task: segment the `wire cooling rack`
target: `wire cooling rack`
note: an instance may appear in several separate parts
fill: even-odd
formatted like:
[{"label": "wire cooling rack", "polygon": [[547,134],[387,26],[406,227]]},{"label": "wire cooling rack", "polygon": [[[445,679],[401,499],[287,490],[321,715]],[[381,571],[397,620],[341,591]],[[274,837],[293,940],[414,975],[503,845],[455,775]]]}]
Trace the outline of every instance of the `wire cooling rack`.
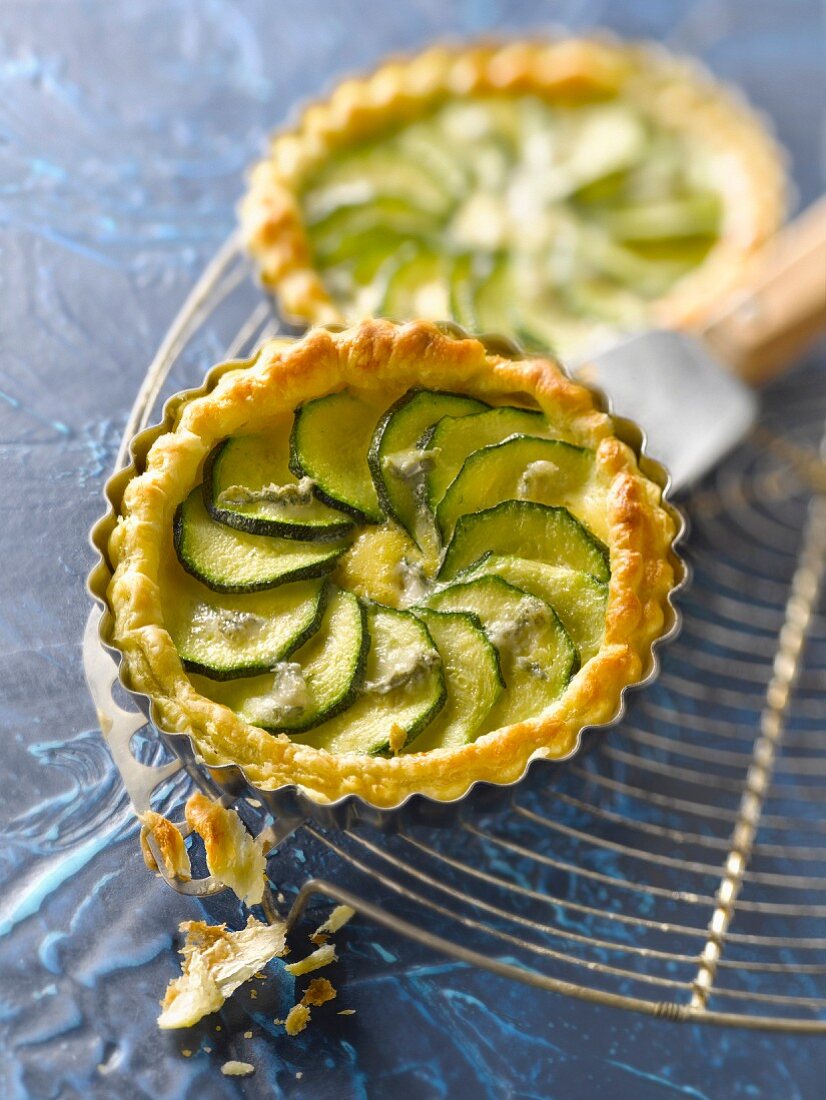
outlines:
[{"label": "wire cooling rack", "polygon": [[[487,813],[477,805],[452,828],[408,827],[388,836],[366,828],[331,832],[305,822],[270,860],[271,879],[295,878],[296,855],[310,876],[296,896],[292,920],[316,893],[353,905],[365,916],[457,958],[536,986],[673,1020],[826,1032],[826,626],[821,587],[826,557],[826,486],[823,439],[826,395],[823,373],[802,370],[767,394],[761,427],[707,482],[682,502],[692,524],[686,552],[694,571],[694,584],[681,600],[684,623],[681,638],[662,655],[662,673],[654,686],[633,697],[621,726],[587,741],[583,753],[568,764],[535,768],[503,809]],[[234,236],[217,254],[171,327],[141,387],[125,432],[117,463],[124,465],[131,436],[159,418],[165,395],[198,381],[212,362],[245,353],[278,329],[270,304],[261,300]]]}]

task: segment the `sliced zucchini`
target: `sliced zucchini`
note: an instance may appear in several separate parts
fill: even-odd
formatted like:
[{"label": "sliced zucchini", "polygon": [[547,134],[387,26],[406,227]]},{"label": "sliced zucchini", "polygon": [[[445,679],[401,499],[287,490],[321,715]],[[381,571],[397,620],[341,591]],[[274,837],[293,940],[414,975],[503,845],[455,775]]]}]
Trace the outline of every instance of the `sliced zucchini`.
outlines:
[{"label": "sliced zucchini", "polygon": [[528,501],[509,500],[489,509],[460,517],[445,556],[439,575],[441,580],[453,579],[460,571],[477,562],[488,552],[503,555],[521,556],[533,561],[542,561],[590,573],[600,580],[607,580],[610,575],[608,549],[564,507],[555,507]]},{"label": "sliced zucchini", "polygon": [[549,504],[571,506],[575,504],[593,469],[594,452],[562,441],[519,435],[474,452],[467,459],[437,507],[436,521],[444,541],[448,541],[460,516],[475,512],[507,500],[529,500]]},{"label": "sliced zucchini", "polygon": [[368,624],[371,641],[362,693],[346,711],[295,739],[301,742],[335,753],[397,753],[428,725],[444,705],[446,698],[445,678],[440,657],[425,626],[410,613],[374,605],[368,609]]},{"label": "sliced zucchini", "polygon": [[364,286],[376,279],[380,281],[382,268],[412,238],[378,225],[365,232],[338,238],[335,250],[327,254],[323,261],[319,259],[319,265],[324,271],[329,285],[338,285],[346,280],[350,283],[350,291],[354,286]]},{"label": "sliced zucchini", "polygon": [[446,258],[437,251],[412,242],[398,250],[396,261],[385,274],[384,290],[376,311],[379,315],[400,321],[416,318],[437,319],[447,316],[449,308],[449,296],[446,276],[448,265]]},{"label": "sliced zucchini", "polygon": [[354,242],[360,237],[378,230],[390,234],[397,234],[403,237],[425,235],[433,232],[433,220],[431,216],[405,200],[392,196],[384,196],[362,203],[343,205],[334,209],[323,219],[307,229],[314,258],[323,265],[330,265],[350,249],[347,242]]},{"label": "sliced zucchini", "polygon": [[488,714],[501,695],[504,685],[497,651],[488,638],[476,616],[468,613],[443,612],[430,609],[416,609],[415,614],[425,623],[440,654],[446,678],[447,701],[442,710],[423,732],[407,746],[405,752],[426,752],[436,748],[452,748],[472,741],[481,729]]},{"label": "sliced zucchini", "polygon": [[446,416],[425,433],[419,444],[423,449],[434,453],[434,460],[426,475],[426,498],[428,506],[433,511],[471,453],[485,447],[498,443],[515,434],[542,436],[552,433],[552,429],[540,411],[502,406],[470,416],[456,417]]},{"label": "sliced zucchini", "polygon": [[345,710],[356,698],[365,669],[369,644],[365,608],[353,594],[336,589],[329,599],[318,631],[287,661],[279,661],[264,675],[220,683],[202,676],[193,678],[193,684],[201,694],[228,707],[249,723],[272,732],[284,731],[295,732],[307,730]]},{"label": "sliced zucchini", "polygon": [[469,580],[482,575],[495,575],[549,603],[557,613],[578,651],[583,664],[596,654],[602,642],[605,626],[605,614],[608,596],[608,585],[587,573],[512,556],[489,555],[460,578]]},{"label": "sliced zucchini", "polygon": [[380,408],[346,389],[308,402],[296,411],[290,442],[290,468],[297,477],[307,476],[315,482],[315,495],[324,502],[364,522],[379,523],[384,518],[367,461],[367,453]]},{"label": "sliced zucchini", "polygon": [[301,581],[263,592],[219,596],[176,569],[174,582],[163,586],[164,622],[186,668],[218,680],[250,676],[266,671],[298,649],[318,629],[323,613],[328,586],[323,579]]},{"label": "sliced zucchini", "polygon": [[443,417],[457,418],[480,412],[488,407],[485,402],[464,395],[427,390],[410,390],[393,404],[384,414],[375,429],[368,453],[368,461],[378,495],[386,512],[390,515],[415,538],[420,537],[424,492],[424,480],[428,470],[429,456],[418,448],[418,443],[425,431]]},{"label": "sliced zucchini", "polygon": [[397,137],[398,145],[405,156],[416,161],[441,188],[444,193],[454,201],[459,201],[467,194],[470,182],[466,167],[457,162],[452,153],[438,133],[434,124],[430,119],[419,123],[414,123],[404,128]]},{"label": "sliced zucchini", "polygon": [[477,279],[472,291],[474,317],[475,317],[474,331],[508,334],[514,330],[514,305],[516,298],[510,264],[506,255],[492,256],[489,270]]},{"label": "sliced zucchini", "polygon": [[211,518],[204,503],[202,486],[193,490],[177,511],[174,523],[174,544],[180,562],[187,571],[214,591],[229,593],[251,592],[272,588],[293,581],[321,576],[331,571],[346,548],[346,542],[302,541],[250,534],[217,522]]},{"label": "sliced zucchini", "polygon": [[599,220],[612,236],[621,241],[645,241],[716,236],[719,230],[721,206],[719,196],[711,191],[698,191],[686,197],[629,204],[600,211]]},{"label": "sliced zucchini", "polygon": [[570,193],[631,168],[642,161],[646,152],[648,139],[644,123],[634,111],[621,103],[615,102],[575,109],[567,115],[573,138],[567,156],[562,159],[560,169],[570,184]]},{"label": "sliced zucchini", "polygon": [[339,538],[352,530],[353,520],[314,497],[310,480],[298,481],[289,468],[289,440],[287,431],[275,429],[265,434],[232,437],[217,447],[207,462],[204,474],[204,492],[207,508],[216,521],[248,532],[294,539]]},{"label": "sliced zucchini", "polygon": [[449,187],[443,185],[442,179],[416,160],[414,152],[409,156],[397,141],[383,141],[347,155],[332,163],[303,195],[303,205],[310,224],[325,218],[343,202],[377,203],[387,199],[398,199],[428,215],[431,219],[445,217],[454,201]]},{"label": "sliced zucchini", "polygon": [[537,715],[560,696],[579,667],[579,656],[569,636],[552,607],[544,601],[509,584],[497,576],[483,576],[471,581],[448,586],[432,596],[428,604],[437,610],[470,612],[478,616],[489,639],[498,650],[506,688],[484,722],[485,730],[496,729]]}]

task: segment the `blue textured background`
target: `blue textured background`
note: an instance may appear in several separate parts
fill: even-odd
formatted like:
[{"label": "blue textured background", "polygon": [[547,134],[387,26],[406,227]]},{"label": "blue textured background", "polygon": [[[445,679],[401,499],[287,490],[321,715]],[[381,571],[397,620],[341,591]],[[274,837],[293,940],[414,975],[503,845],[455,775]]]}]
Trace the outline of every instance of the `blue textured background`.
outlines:
[{"label": "blue textured background", "polygon": [[[816,0],[651,0],[509,3],[492,0],[389,2],[178,0],[4,0],[0,8],[0,715],[3,728],[0,884],[0,1097],[287,1096],[504,1097],[813,1097],[822,1095],[826,1040],[672,1026],[524,988],[431,955],[359,919],[351,925],[336,1007],[356,1007],[356,1016],[324,1015],[296,1042],[266,1024],[289,1007],[290,989],[273,981],[254,999],[246,991],[194,1037],[160,1036],[154,1025],[158,997],[177,967],[172,935],[179,921],[199,915],[199,906],[173,894],[143,869],[127,801],[100,738],[82,677],[79,642],[86,613],[87,530],[101,512],[101,487],[111,466],[129,406],[151,356],[189,286],[231,227],[245,167],[297,101],[391,50],[421,45],[435,35],[560,22],[578,28],[596,22],[698,53],[715,72],[739,83],[771,118],[789,151],[800,196],[807,202],[822,189],[824,70],[822,7]],[[287,893],[308,874],[303,851],[278,857],[277,873]],[[249,1058],[260,1070],[246,1081],[224,1080],[216,1068],[227,1057]]]}]

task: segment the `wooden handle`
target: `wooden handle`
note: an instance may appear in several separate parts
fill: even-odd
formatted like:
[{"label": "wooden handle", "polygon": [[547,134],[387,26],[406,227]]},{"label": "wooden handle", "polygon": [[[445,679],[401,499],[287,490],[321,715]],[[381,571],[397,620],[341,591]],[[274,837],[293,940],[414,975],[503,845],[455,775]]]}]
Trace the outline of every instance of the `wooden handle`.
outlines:
[{"label": "wooden handle", "polygon": [[826,326],[826,200],[825,196],[775,236],[759,261],[753,282],[729,301],[698,333],[714,354],[746,381],[759,385],[780,375],[793,364],[795,358]]}]

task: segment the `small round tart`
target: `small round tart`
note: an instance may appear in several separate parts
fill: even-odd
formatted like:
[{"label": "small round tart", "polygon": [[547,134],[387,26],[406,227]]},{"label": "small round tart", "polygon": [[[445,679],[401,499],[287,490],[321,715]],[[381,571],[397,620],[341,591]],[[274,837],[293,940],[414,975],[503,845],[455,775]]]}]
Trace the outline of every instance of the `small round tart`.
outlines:
[{"label": "small round tart", "polygon": [[398,319],[451,317],[470,331],[509,333],[530,347],[551,348],[564,357],[586,354],[624,330],[697,325],[740,283],[756,249],[778,228],[784,214],[785,180],[782,155],[760,119],[741,101],[689,62],[643,44],[564,39],[433,49],[410,59],[390,61],[366,78],[345,81],[326,100],[307,108],[294,130],[275,136],[267,158],[254,167],[240,213],[243,235],[265,285],[275,292],[288,319],[318,323],[384,316]]},{"label": "small round tart", "polygon": [[588,389],[570,381],[551,359],[526,357],[422,320],[403,325],[375,319],[343,330],[312,329],[301,341],[271,340],[247,363],[218,372],[213,386],[181,400],[168,431],[153,442],[141,471],[128,482],[109,544],[112,641],[123,652],[129,686],[151,697],[162,728],[188,734],[207,765],[239,764],[252,784],[267,790],[294,783],[320,802],[355,793],[377,806],[392,807],[416,791],[444,800],[460,797],[474,781],[514,782],[534,756],[561,757],[572,751],[583,728],[613,719],[623,690],[653,669],[652,646],[675,622],[668,597],[683,574],[672,548],[676,517]]}]

